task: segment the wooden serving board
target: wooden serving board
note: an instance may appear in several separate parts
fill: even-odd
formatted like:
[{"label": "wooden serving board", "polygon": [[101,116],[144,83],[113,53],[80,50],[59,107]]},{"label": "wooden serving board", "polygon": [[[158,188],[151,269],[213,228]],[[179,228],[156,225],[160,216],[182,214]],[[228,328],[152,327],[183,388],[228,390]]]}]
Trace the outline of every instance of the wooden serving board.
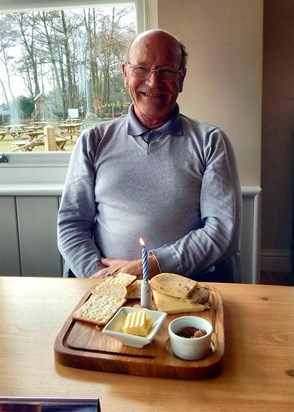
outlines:
[{"label": "wooden serving board", "polygon": [[[142,376],[192,380],[209,378],[217,374],[221,371],[225,346],[224,333],[224,319],[222,299],[220,292],[215,288],[209,287],[209,285],[201,285],[210,288],[210,301],[211,309],[201,312],[175,314],[167,316],[164,323],[153,341],[142,349],[124,346],[116,339],[105,335],[96,326],[89,323],[73,320],[71,314],[58,335],[55,342],[55,359],[62,365],[83,369]],[[168,324],[178,316],[192,315],[203,317],[211,322],[213,326],[211,353],[204,359],[196,361],[188,361],[177,358],[171,351],[168,334]],[[91,296],[91,289],[79,303],[72,313]],[[132,299],[127,301],[126,306],[132,306],[140,302]]]}]

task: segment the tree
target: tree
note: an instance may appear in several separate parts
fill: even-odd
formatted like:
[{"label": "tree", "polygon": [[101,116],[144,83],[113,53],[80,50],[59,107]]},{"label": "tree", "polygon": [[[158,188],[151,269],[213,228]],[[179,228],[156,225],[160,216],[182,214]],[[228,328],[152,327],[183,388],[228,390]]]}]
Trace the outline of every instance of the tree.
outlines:
[{"label": "tree", "polygon": [[20,35],[19,39],[23,47],[23,54],[21,60],[23,73],[26,80],[26,84],[30,93],[31,97],[37,96],[41,92],[38,69],[38,64],[40,61],[38,53],[38,49],[35,44],[36,30],[35,28],[38,23],[38,13],[33,12],[29,13],[22,13],[14,14],[12,18],[19,26],[20,31]]},{"label": "tree", "polygon": [[34,102],[32,98],[30,98],[23,96],[19,96],[17,99],[19,106],[20,111],[23,115],[23,118],[31,118],[32,114],[34,110]]},{"label": "tree", "polygon": [[[62,113],[63,118],[67,117],[68,108],[86,108],[100,114],[101,108],[111,105],[123,105],[122,100],[126,101],[126,94],[122,93],[123,87],[123,77],[121,71],[121,64],[129,37],[134,34],[134,23],[131,28],[127,17],[133,9],[129,7],[115,7],[111,8],[74,9],[10,14],[0,17],[5,24],[0,27],[0,58],[7,70],[7,79],[11,79],[15,70],[22,76],[28,94],[27,99],[34,98],[41,93],[45,97],[49,113]],[[6,103],[14,99],[12,88],[1,79],[0,84],[2,88]],[[18,44],[18,53],[13,57],[14,46]],[[7,28],[13,27],[13,31]]]},{"label": "tree", "polygon": [[[3,65],[7,79],[7,84],[11,99],[14,99],[14,95],[11,86],[11,70],[9,70],[10,64],[13,59],[10,55],[10,49],[13,45],[13,41],[15,33],[11,28],[10,20],[8,16],[2,15],[0,18],[0,61]],[[2,79],[0,81],[5,99],[6,105],[9,101],[8,94],[6,88]]]}]

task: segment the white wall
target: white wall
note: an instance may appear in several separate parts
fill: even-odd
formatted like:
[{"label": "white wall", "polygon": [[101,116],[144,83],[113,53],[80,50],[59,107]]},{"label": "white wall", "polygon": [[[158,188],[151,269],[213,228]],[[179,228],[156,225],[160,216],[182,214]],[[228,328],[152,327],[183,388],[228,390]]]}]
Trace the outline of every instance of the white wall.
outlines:
[{"label": "white wall", "polygon": [[221,126],[229,136],[236,151],[242,185],[249,186],[260,186],[261,124],[262,76],[263,0],[158,0],[158,27],[169,31],[183,41],[189,54],[188,71],[183,92],[179,100],[181,111],[191,117]]}]

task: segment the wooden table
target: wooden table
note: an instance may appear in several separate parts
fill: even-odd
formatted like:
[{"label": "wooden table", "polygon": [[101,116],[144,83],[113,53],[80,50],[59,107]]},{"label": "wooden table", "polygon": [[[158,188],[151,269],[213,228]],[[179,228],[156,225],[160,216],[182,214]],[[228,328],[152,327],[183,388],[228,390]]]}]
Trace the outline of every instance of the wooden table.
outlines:
[{"label": "wooden table", "polygon": [[9,125],[6,125],[5,128],[6,135],[10,135],[14,138],[18,138],[22,136],[22,135],[25,131],[25,125],[23,124],[13,124]]},{"label": "wooden table", "polygon": [[33,122],[30,124],[34,127],[41,127],[43,129],[47,124],[47,122],[45,121],[35,121],[37,122]]},{"label": "wooden table", "polygon": [[124,412],[203,411],[248,411],[253,412],[294,411],[294,288],[277,286],[226,284],[212,284],[222,292],[224,306],[226,347],[223,371],[218,376],[208,380],[190,381],[140,377],[83,370],[62,366],[54,361],[54,341],[64,323],[73,309],[90,287],[95,284],[95,280],[84,279],[0,277],[0,392],[1,396],[100,397],[102,412],[120,411]]},{"label": "wooden table", "polygon": [[7,131],[0,131],[0,140],[3,140],[7,133],[5,132]]},{"label": "wooden table", "polygon": [[29,139],[32,141],[40,136],[44,135],[44,129],[35,130],[29,129],[28,128],[25,132],[25,135],[29,136]]},{"label": "wooden table", "polygon": [[80,128],[82,124],[83,123],[63,123],[65,124],[60,124],[58,127],[62,136],[71,136],[69,137],[79,136],[80,132]]},{"label": "wooden table", "polygon": [[[41,135],[41,140],[40,137],[30,139],[26,141],[24,140],[17,141],[11,142],[18,147],[12,150],[13,151],[18,151],[29,152],[33,151],[35,147],[41,146],[45,146],[43,132]],[[57,151],[63,151],[66,144],[70,140],[65,137],[56,137],[56,143]]]}]

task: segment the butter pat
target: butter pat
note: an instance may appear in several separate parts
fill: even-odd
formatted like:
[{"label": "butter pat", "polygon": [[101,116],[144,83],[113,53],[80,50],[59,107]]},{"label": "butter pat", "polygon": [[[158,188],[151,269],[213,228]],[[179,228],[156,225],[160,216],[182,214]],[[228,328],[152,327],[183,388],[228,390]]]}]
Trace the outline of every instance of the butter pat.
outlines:
[{"label": "butter pat", "polygon": [[126,333],[139,336],[143,336],[143,337],[147,336],[150,331],[152,328],[153,321],[149,318],[146,316],[146,312],[143,310],[139,310],[137,311],[128,313],[122,329],[124,333]]}]

